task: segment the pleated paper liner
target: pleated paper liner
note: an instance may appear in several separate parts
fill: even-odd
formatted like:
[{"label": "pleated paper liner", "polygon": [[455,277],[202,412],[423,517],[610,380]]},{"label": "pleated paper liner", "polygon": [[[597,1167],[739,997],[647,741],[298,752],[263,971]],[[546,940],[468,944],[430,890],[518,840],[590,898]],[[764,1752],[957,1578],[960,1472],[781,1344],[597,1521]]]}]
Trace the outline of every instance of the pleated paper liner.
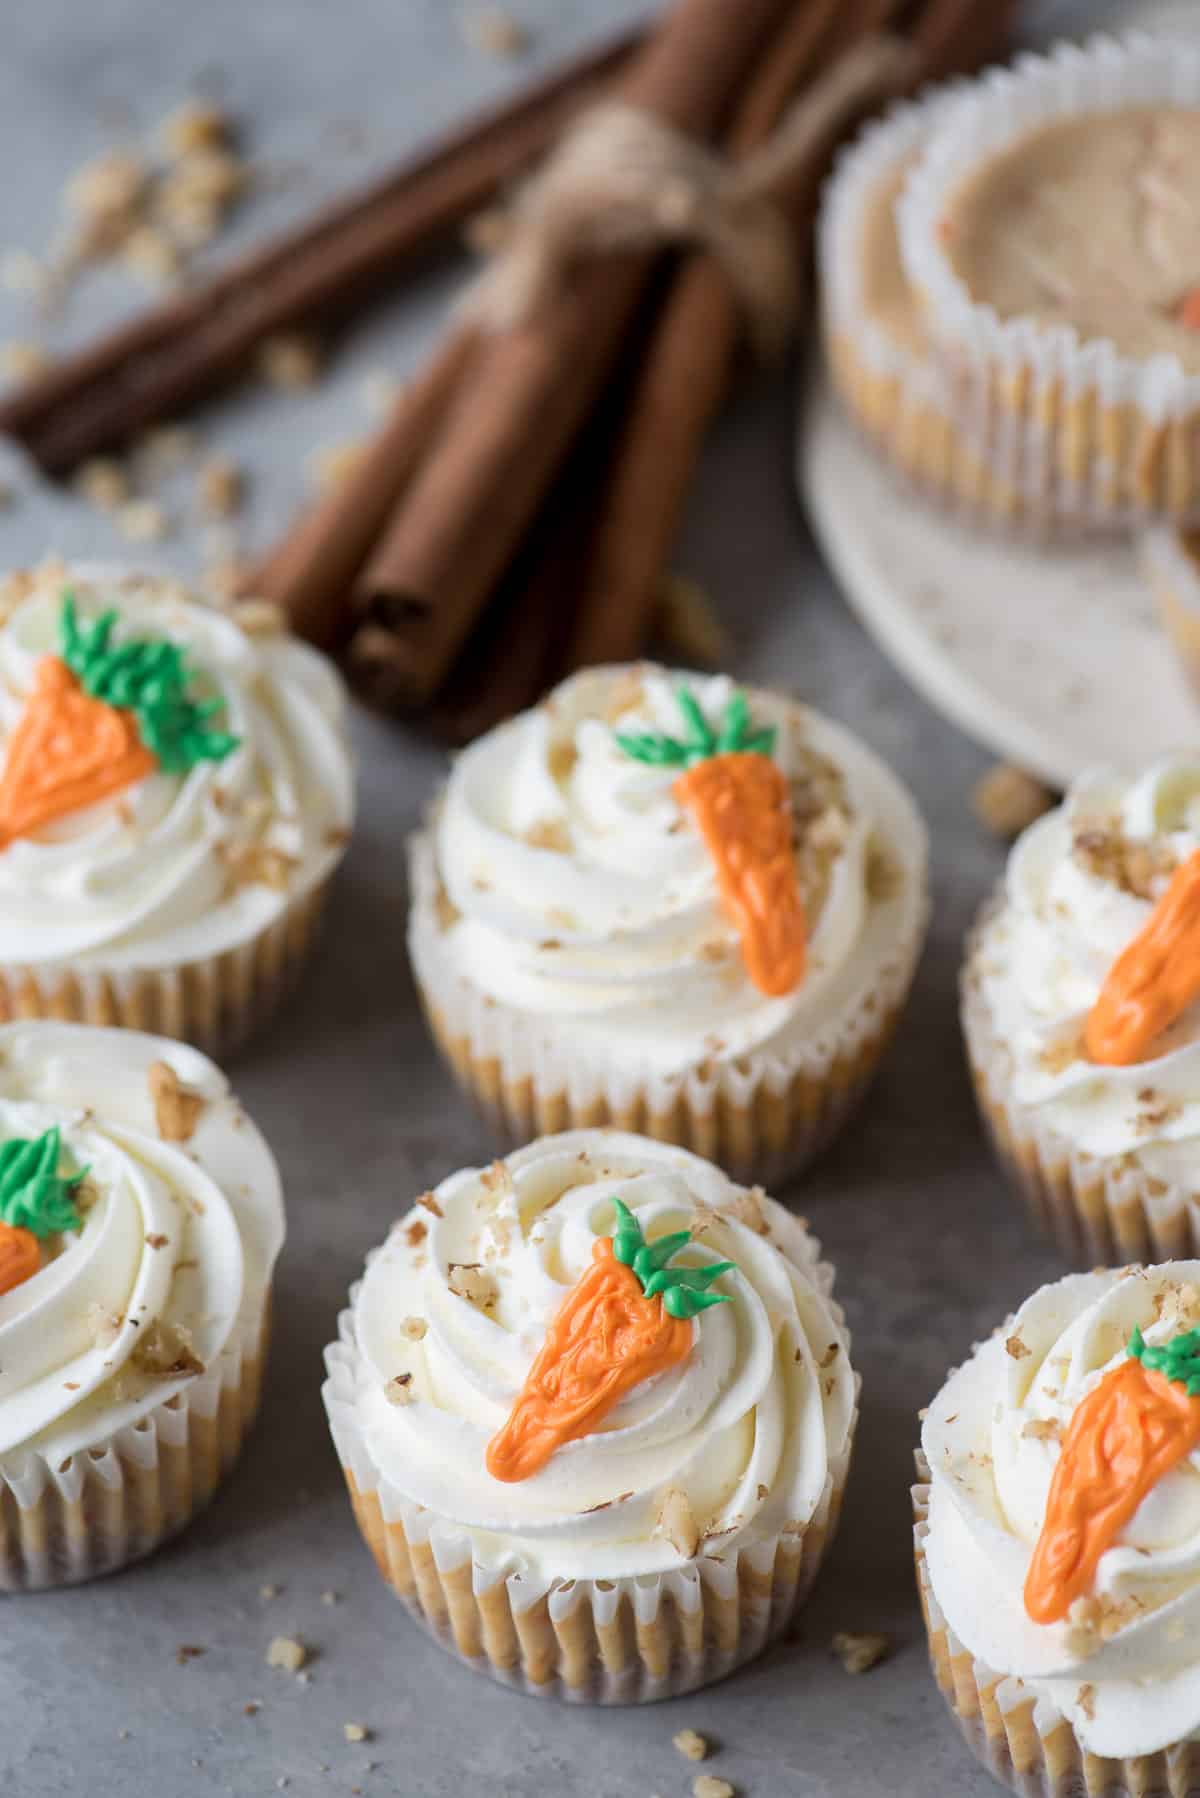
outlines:
[{"label": "pleated paper liner", "polygon": [[736,1552],[703,1556],[670,1573],[611,1579],[541,1580],[475,1565],[470,1540],[452,1524],[405,1498],[376,1467],[359,1427],[354,1398],[363,1374],[350,1309],[339,1318],[339,1341],[326,1349],[327,1380],[322,1392],[359,1529],[383,1576],[412,1615],[441,1646],[469,1666],[529,1695],[600,1704],[648,1703],[693,1691],[732,1673],[788,1630],[806,1599],[836,1530],[857,1419],[857,1401],[844,1451],[831,1466],[819,1501],[808,1523],[757,1538]]},{"label": "pleated paper liner", "polygon": [[898,197],[905,171],[966,89],[963,83],[931,92],[918,101],[897,105],[841,152],[824,196],[818,235],[824,348],[832,380],[843,406],[866,438],[904,475],[932,499],[1010,525],[1018,524],[1025,512],[1020,493],[965,440],[954,422],[952,402],[941,365],[926,349],[904,340],[877,313],[866,290],[864,245],[890,190]]},{"label": "pleated paper liner", "polygon": [[74,1584],[111,1572],[146,1555],[177,1533],[204,1507],[235,1460],[257,1411],[269,1333],[269,1303],[261,1298],[236,1326],[233,1340],[214,1363],[175,1394],[112,1434],[101,1433],[85,1448],[52,1466],[39,1453],[15,1451],[0,1462],[0,1590],[14,1592]]},{"label": "pleated paper liner", "polygon": [[[669,1075],[652,1074],[621,1062],[619,1049],[607,1063],[577,1046],[570,1021],[533,1016],[494,1000],[451,969],[440,945],[439,888],[431,836],[420,832],[411,842],[410,956],[431,1034],[462,1088],[479,1105],[503,1147],[576,1128],[613,1127],[672,1143],[714,1162],[739,1183],[778,1184],[804,1166],[828,1143],[862,1098],[898,1020],[918,962],[928,915],[922,852],[913,855],[923,872],[905,874],[904,899],[888,909],[887,942],[880,941],[851,1002],[813,1037],[799,1028],[746,1055]],[[913,812],[914,841],[923,846],[923,829]]]},{"label": "pleated paper liner", "polygon": [[1193,1798],[1200,1789],[1200,1740],[1181,1741],[1153,1754],[1124,1759],[1093,1755],[1082,1746],[1072,1726],[1046,1695],[1036,1695],[1019,1679],[994,1672],[970,1654],[956,1638],[939,1607],[929,1578],[924,1545],[928,1530],[929,1467],[917,1451],[918,1484],[912,1490],[915,1524],[914,1543],[917,1581],[934,1675],[940,1690],[969,1747],[993,1776],[1024,1798]]},{"label": "pleated paper liner", "polygon": [[947,116],[912,172],[898,209],[903,260],[910,283],[919,296],[949,418],[956,435],[1001,487],[1013,493],[1024,517],[1095,529],[1125,526],[1153,517],[1200,524],[1200,374],[1187,374],[1174,356],[1139,358],[1121,354],[1108,339],[1082,340],[1070,326],[1047,327],[1026,316],[1001,319],[991,306],[974,300],[951,264],[939,227],[955,192],[970,173],[1030,133],[1064,118],[1131,107],[1200,104],[1200,46],[1133,33],[1122,39],[1097,38],[1082,47],[1062,45],[1045,57],[1024,56],[1013,68],[990,71]]},{"label": "pleated paper liner", "polygon": [[1181,668],[1196,694],[1200,695],[1200,532],[1185,532],[1168,524],[1147,528],[1139,542],[1139,559],[1155,599],[1160,620],[1174,648]]},{"label": "pleated paper liner", "polygon": [[132,1029],[182,1040],[219,1059],[233,1051],[267,1020],[298,978],[312,948],[331,876],[326,876],[292,896],[283,912],[253,937],[221,954],[165,968],[105,969],[101,961],[84,965],[69,961],[34,964],[0,964],[0,1023],[35,1018]]},{"label": "pleated paper liner", "polygon": [[998,1039],[983,992],[978,964],[983,930],[1002,898],[988,900],[968,941],[961,990],[964,1037],[980,1113],[1000,1163],[1025,1204],[1033,1224],[1052,1238],[1065,1259],[1076,1267],[1121,1266],[1133,1262],[1155,1263],[1200,1255],[1200,1189],[1168,1185],[1146,1173],[1135,1153],[1103,1159],[1078,1150],[1042,1122],[1034,1108],[1022,1105],[1012,1097],[1014,1065],[1007,1047]]}]

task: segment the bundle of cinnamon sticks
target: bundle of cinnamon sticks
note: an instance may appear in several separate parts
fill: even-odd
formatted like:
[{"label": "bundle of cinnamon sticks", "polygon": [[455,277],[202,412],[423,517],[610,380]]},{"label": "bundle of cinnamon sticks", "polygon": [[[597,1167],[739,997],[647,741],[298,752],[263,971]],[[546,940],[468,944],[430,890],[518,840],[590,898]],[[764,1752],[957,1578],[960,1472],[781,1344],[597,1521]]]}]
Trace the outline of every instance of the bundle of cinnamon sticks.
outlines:
[{"label": "bundle of cinnamon sticks", "polygon": [[[710,254],[634,249],[583,257],[531,317],[499,329],[457,315],[356,466],[245,579],[244,589],[284,605],[297,632],[341,655],[364,694],[390,709],[420,708],[444,736],[460,742],[526,705],[567,668],[639,655],[650,640],[662,581],[702,442],[728,384],[744,322],[730,276]],[[17,438],[49,474],[60,476],[234,378],[266,334],[342,314],[401,281],[405,270],[546,153],[573,115],[605,93],[671,131],[715,145],[736,165],[762,149],[798,98],[808,101],[767,201],[792,235],[798,266],[806,253],[821,175],[839,135],[890,95],[983,63],[1002,50],[1014,6],[999,0],[678,0],[646,40],[631,33],[572,65],[353,199],[59,365],[0,406],[0,430]]]}]

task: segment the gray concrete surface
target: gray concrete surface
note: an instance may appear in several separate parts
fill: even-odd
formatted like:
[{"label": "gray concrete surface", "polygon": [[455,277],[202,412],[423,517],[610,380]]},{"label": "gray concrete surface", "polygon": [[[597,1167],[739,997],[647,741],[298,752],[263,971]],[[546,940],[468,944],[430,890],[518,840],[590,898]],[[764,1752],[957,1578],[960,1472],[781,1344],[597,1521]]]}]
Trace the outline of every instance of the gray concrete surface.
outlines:
[{"label": "gray concrete surface", "polygon": [[[837,1263],[864,1383],[864,1412],[842,1532],[799,1637],[720,1687],[666,1706],[621,1713],[574,1710],[515,1697],[457,1666],[418,1632],[378,1580],[354,1529],[320,1408],[321,1351],[364,1253],[414,1193],[489,1147],[428,1050],[405,965],[403,841],[443,763],[420,739],[359,715],[363,815],[312,974],[274,1027],[233,1070],[285,1168],[291,1231],[276,1290],[277,1335],[260,1428],[208,1515],[156,1559],[89,1588],[5,1601],[0,1629],[0,1792],[7,1798],[206,1798],[215,1794],[403,1794],[403,1798],[685,1798],[695,1772],[671,1748],[672,1732],[691,1724],[721,1744],[710,1766],[748,1798],[979,1798],[996,1789],[960,1744],[929,1678],[911,1574],[908,1492],[916,1412],[976,1336],[1056,1268],[1005,1194],[979,1136],[964,1076],[954,1007],[962,932],[1003,859],[970,818],[967,790],[987,759],[915,698],[847,613],[811,548],[790,487],[791,384],[777,377],[745,385],[707,458],[680,559],[717,597],[737,640],[741,673],[788,686],[856,728],[916,790],[933,832],[936,915],[913,1003],[865,1113],[789,1200],[801,1206]],[[251,122],[254,151],[303,165],[304,186],[247,210],[244,236],[355,177],[518,75],[463,50],[448,0],[204,0],[41,0],[20,10],[9,0],[0,73],[0,247],[47,241],[62,179],[103,140],[101,120],[120,108],[147,127],[198,81],[211,83]],[[319,390],[297,397],[245,392],[201,420],[207,441],[241,455],[255,473],[254,531],[265,539],[303,490],[303,447],[360,430],[363,371],[411,364],[433,327],[450,278],[441,274],[354,334]],[[0,554],[7,565],[51,546],[96,556],[121,547],[106,523],[17,468],[20,504],[0,516]],[[511,0],[546,59],[639,7],[630,0]],[[137,297],[123,278],[101,277],[82,293],[52,341],[79,339]],[[895,1646],[887,1663],[853,1680],[829,1654],[834,1629],[887,1630]],[[307,1686],[264,1665],[265,1646],[279,1632],[300,1634],[317,1651]],[[0,295],[0,339],[29,336],[27,306]],[[333,122],[365,123],[366,151],[342,152]],[[185,570],[198,563],[194,532],[162,556]],[[1088,21],[1100,9],[1057,4],[1042,19]],[[371,1740],[347,1745],[344,1723],[367,1724]],[[181,1644],[205,1650],[179,1665]]]}]

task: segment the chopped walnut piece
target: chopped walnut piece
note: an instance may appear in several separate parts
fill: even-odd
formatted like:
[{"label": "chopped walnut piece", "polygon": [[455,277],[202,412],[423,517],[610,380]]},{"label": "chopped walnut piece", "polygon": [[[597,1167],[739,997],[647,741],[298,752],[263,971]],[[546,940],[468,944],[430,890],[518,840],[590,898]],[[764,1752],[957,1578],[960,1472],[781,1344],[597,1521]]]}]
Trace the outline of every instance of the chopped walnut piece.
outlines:
[{"label": "chopped walnut piece", "polygon": [[297,390],[314,386],[320,372],[320,352],[315,339],[300,333],[270,336],[261,344],[258,360],[263,375],[272,386],[282,389]]},{"label": "chopped walnut piece", "polygon": [[160,1060],[151,1065],[147,1077],[159,1136],[165,1141],[178,1142],[188,1141],[193,1135],[206,1104],[205,1097],[185,1087],[169,1063]]},{"label": "chopped walnut piece", "polygon": [[231,615],[234,623],[247,635],[253,637],[264,637],[284,634],[288,627],[286,614],[279,606],[270,601],[258,599],[239,600],[232,606]]},{"label": "chopped walnut piece", "polygon": [[836,1632],[832,1640],[832,1653],[840,1659],[846,1672],[856,1675],[868,1671],[886,1657],[890,1649],[890,1638],[882,1632]]},{"label": "chopped walnut piece", "polygon": [[318,445],[307,459],[313,483],[320,492],[328,492],[340,486],[361,462],[366,448],[364,439],[347,438],[339,441]]},{"label": "chopped walnut piece", "polygon": [[186,102],[165,118],[158,129],[158,137],[165,155],[173,159],[189,156],[195,151],[223,146],[229,140],[231,129],[229,117],[214,102],[196,99]]},{"label": "chopped walnut piece", "polygon": [[239,845],[223,845],[218,852],[225,867],[232,890],[251,885],[264,885],[276,891],[285,891],[297,864],[295,859],[282,851],[261,843],[246,843]]},{"label": "chopped walnut piece", "polygon": [[385,1383],[384,1394],[389,1403],[396,1406],[405,1406],[415,1401],[415,1394],[412,1388],[412,1373],[403,1373],[392,1377]]},{"label": "chopped walnut piece", "polygon": [[1125,837],[1118,821],[1100,819],[1076,831],[1072,845],[1073,858],[1090,874],[1137,898],[1152,900],[1156,898],[1161,884],[1174,870],[1177,861],[1174,852],[1166,842],[1151,842]]},{"label": "chopped walnut piece", "polygon": [[506,58],[518,56],[528,47],[528,34],[524,26],[504,9],[497,5],[475,6],[461,17],[461,30],[468,47],[488,56]]},{"label": "chopped walnut piece", "polygon": [[84,462],[75,475],[72,484],[76,493],[90,505],[107,512],[115,512],[129,500],[131,491],[128,475],[120,463],[113,458],[97,457]]},{"label": "chopped walnut piece", "polygon": [[696,1556],[701,1537],[701,1532],[686,1494],[677,1488],[672,1487],[666,1492],[659,1514],[657,1525],[658,1531],[667,1538],[680,1555],[689,1560]]},{"label": "chopped walnut piece", "polygon": [[0,346],[0,372],[7,381],[18,382],[30,381],[46,371],[51,365],[51,357],[43,347],[35,343],[24,341],[9,341]]},{"label": "chopped walnut piece", "polygon": [[422,1340],[427,1333],[428,1326],[424,1318],[416,1316],[409,1316],[402,1321],[400,1328],[400,1333],[406,1340],[415,1341]]},{"label": "chopped walnut piece", "polygon": [[169,1239],[165,1234],[152,1232],[146,1234],[145,1239],[146,1244],[155,1250],[161,1249],[167,1245]]},{"label": "chopped walnut piece", "polygon": [[370,1731],[364,1724],[353,1722],[348,1722],[343,1725],[343,1733],[345,1740],[349,1743],[356,1744],[364,1742],[370,1739]]},{"label": "chopped walnut piece", "polygon": [[448,1267],[448,1284],[451,1291],[464,1300],[485,1310],[497,1303],[498,1291],[495,1278],[478,1263],[452,1263]]},{"label": "chopped walnut piece", "polygon": [[414,1248],[418,1247],[428,1234],[427,1227],[424,1222],[418,1219],[410,1222],[405,1228],[405,1233],[408,1243]]},{"label": "chopped walnut piece", "polygon": [[198,495],[202,511],[210,518],[229,517],[239,509],[243,497],[244,477],[241,469],[231,458],[221,456],[212,458],[201,466],[197,476]]},{"label": "chopped walnut piece", "polygon": [[1048,1441],[1061,1439],[1063,1426],[1055,1419],[1031,1419],[1025,1423],[1021,1431],[1022,1438]]},{"label": "chopped walnut piece", "polygon": [[481,1185],[491,1194],[506,1194],[513,1192],[513,1184],[510,1172],[505,1162],[501,1160],[495,1160],[480,1176]]},{"label": "chopped walnut piece", "polygon": [[189,1662],[204,1655],[206,1650],[203,1646],[192,1644],[181,1644],[176,1651],[176,1660],[178,1665],[185,1665]]},{"label": "chopped walnut piece", "polygon": [[165,1319],[155,1319],[140,1333],[131,1355],[132,1365],[144,1374],[165,1378],[195,1376],[205,1373],[204,1363],[194,1354],[186,1329]]},{"label": "chopped walnut piece", "polygon": [[975,784],[971,797],[972,810],[980,823],[993,834],[1006,839],[1014,838],[1054,806],[1057,797],[1033,776],[1010,764],[1001,762],[994,765]]},{"label": "chopped walnut piece", "polygon": [[709,1744],[705,1737],[692,1728],[684,1728],[675,1734],[672,1739],[673,1745],[680,1754],[689,1761],[698,1762],[704,1760],[710,1752]]},{"label": "chopped walnut piece", "polygon": [[763,1188],[757,1186],[740,1193],[726,1208],[729,1214],[740,1223],[757,1234],[763,1235],[767,1234],[768,1226],[761,1207],[761,1200],[766,1196]]},{"label": "chopped walnut piece", "polygon": [[169,522],[164,509],[155,502],[143,499],[134,499],[119,507],[115,515],[115,521],[119,532],[128,542],[141,543],[160,541],[169,533]]},{"label": "chopped walnut piece", "polygon": [[524,841],[531,847],[565,853],[571,849],[571,836],[565,821],[561,819],[544,819],[535,822],[523,834]]},{"label": "chopped walnut piece", "polygon": [[308,1649],[303,1642],[294,1637],[276,1636],[269,1644],[265,1657],[267,1665],[291,1673],[297,1673],[306,1663],[309,1657]]},{"label": "chopped walnut piece", "polygon": [[432,1191],[427,1191],[417,1196],[416,1205],[426,1210],[436,1217],[441,1218],[444,1214],[436,1197]]},{"label": "chopped walnut piece", "polygon": [[1006,1352],[1011,1358],[1018,1360],[1029,1356],[1032,1352],[1018,1335],[1014,1334],[1006,1339],[1005,1346]]},{"label": "chopped walnut piece", "polygon": [[704,1774],[696,1777],[692,1785],[693,1798],[736,1798],[735,1788],[728,1780],[708,1774]]},{"label": "chopped walnut piece", "polygon": [[147,180],[147,170],[141,158],[130,152],[112,151],[93,159],[81,166],[67,183],[64,196],[67,207],[79,217],[89,221],[105,220],[132,215],[140,202]]}]

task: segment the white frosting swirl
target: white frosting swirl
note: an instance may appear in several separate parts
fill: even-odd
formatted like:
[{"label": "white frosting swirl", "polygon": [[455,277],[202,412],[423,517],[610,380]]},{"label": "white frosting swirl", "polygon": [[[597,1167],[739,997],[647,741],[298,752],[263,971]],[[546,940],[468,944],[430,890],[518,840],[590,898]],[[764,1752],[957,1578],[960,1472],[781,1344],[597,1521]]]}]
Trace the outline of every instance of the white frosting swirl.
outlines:
[{"label": "white frosting swirl", "polygon": [[[558,687],[543,704],[488,733],[459,757],[433,824],[435,874],[454,914],[440,934],[439,949],[448,968],[491,998],[535,1018],[570,1020],[573,1042],[665,1075],[709,1057],[729,1058],[823,1026],[855,1007],[899,937],[915,937],[923,903],[924,835],[910,801],[885,767],[849,735],[806,708],[757,690],[747,693],[755,725],[778,727],[773,757],[791,783],[797,827],[797,860],[810,928],[808,967],[795,991],[766,998],[746,974],[735,928],[722,906],[714,865],[700,834],[671,790],[679,770],[632,760],[618,745],[616,732],[685,734],[676,691],[684,681],[715,729],[735,689],[729,678],[680,675],[646,666],[589,670]],[[892,883],[886,897],[873,875],[886,862]]]},{"label": "white frosting swirl", "polygon": [[1012,1094],[1019,1103],[1036,1108],[1047,1124],[1077,1148],[1104,1158],[1136,1151],[1149,1174],[1171,1181],[1187,1170],[1200,1129],[1200,1007],[1192,1006],[1155,1046],[1153,1058],[1126,1066],[1100,1066],[1088,1060],[1081,1038],[1086,1019],[1116,958],[1145,925],[1174,868],[1200,847],[1200,759],[1179,756],[1162,759],[1132,778],[1104,769],[1077,781],[1062,805],[1026,830],[1010,855],[1004,903],[984,925],[975,962],[994,1029],[1013,1061]]},{"label": "white frosting swirl", "polygon": [[1062,1623],[1038,1626],[1024,1612],[1023,1587],[1060,1449],[1059,1438],[1076,1407],[1108,1369],[1120,1362],[1135,1324],[1154,1345],[1200,1322],[1200,1261],[1074,1276],[1041,1289],[951,1377],[928,1411],[921,1442],[933,1476],[925,1559],[936,1599],[958,1639],[998,1675],[1014,1675],[1055,1702],[1092,1753],[1122,1757],[1153,1753],[1200,1730],[1200,1451],[1194,1451],[1151,1489],[1114,1545],[1100,1558],[1092,1594]]},{"label": "white frosting swirl", "polygon": [[0,636],[0,757],[21,716],[41,656],[57,652],[63,591],[69,586],[84,621],[114,607],[121,614],[116,637],[163,636],[181,645],[206,688],[225,701],[219,724],[241,740],[222,762],[201,762],[184,775],[157,772],[86,809],[63,817],[0,851],[0,962],[27,964],[68,960],[112,968],[157,967],[216,955],[260,933],[299,893],[323,878],[339,857],[353,814],[353,778],[342,726],[344,696],[340,680],[327,660],[279,631],[249,636],[228,613],[201,602],[167,579],[94,575],[54,566],[12,581]]},{"label": "white frosting swirl", "polygon": [[[415,1208],[374,1255],[353,1300],[353,1328],[361,1360],[354,1425],[378,1471],[404,1496],[466,1532],[476,1564],[548,1579],[650,1574],[683,1565],[687,1558],[658,1525],[667,1493],[682,1493],[709,1552],[725,1553],[809,1522],[848,1448],[857,1388],[841,1313],[829,1296],[833,1276],[801,1223],[772,1201],[734,1186],[715,1168],[681,1150],[616,1132],[589,1131],[540,1140],[491,1170],[456,1173],[435,1190],[433,1208]],[[626,1201],[649,1239],[688,1227],[696,1234],[680,1260],[700,1264],[729,1258],[738,1268],[719,1283],[731,1300],[700,1313],[687,1360],[630,1391],[594,1432],[557,1450],[541,1471],[516,1484],[497,1481],[485,1469],[486,1444],[504,1422],[555,1313],[590,1261],[596,1236],[613,1232],[613,1195]],[[488,1287],[486,1301],[451,1289],[454,1264],[475,1264]],[[413,1403],[393,1405],[384,1387],[410,1373]]]},{"label": "white frosting swirl", "polygon": [[[183,1389],[191,1375],[163,1377],[172,1344],[183,1344],[206,1370],[234,1343],[242,1318],[257,1323],[284,1232],[282,1199],[277,1166],[259,1133],[242,1112],[217,1067],[193,1049],[138,1033],[32,1021],[0,1027],[0,1140],[35,1137],[54,1125],[61,1131],[64,1169],[88,1169],[82,1227],[59,1237],[59,1251],[31,1278],[0,1296],[0,1472],[15,1478],[33,1454],[55,1467],[66,1457],[108,1436]],[[147,1075],[154,1062],[165,1062],[204,1102],[196,1128],[185,1144],[160,1139]]]}]

